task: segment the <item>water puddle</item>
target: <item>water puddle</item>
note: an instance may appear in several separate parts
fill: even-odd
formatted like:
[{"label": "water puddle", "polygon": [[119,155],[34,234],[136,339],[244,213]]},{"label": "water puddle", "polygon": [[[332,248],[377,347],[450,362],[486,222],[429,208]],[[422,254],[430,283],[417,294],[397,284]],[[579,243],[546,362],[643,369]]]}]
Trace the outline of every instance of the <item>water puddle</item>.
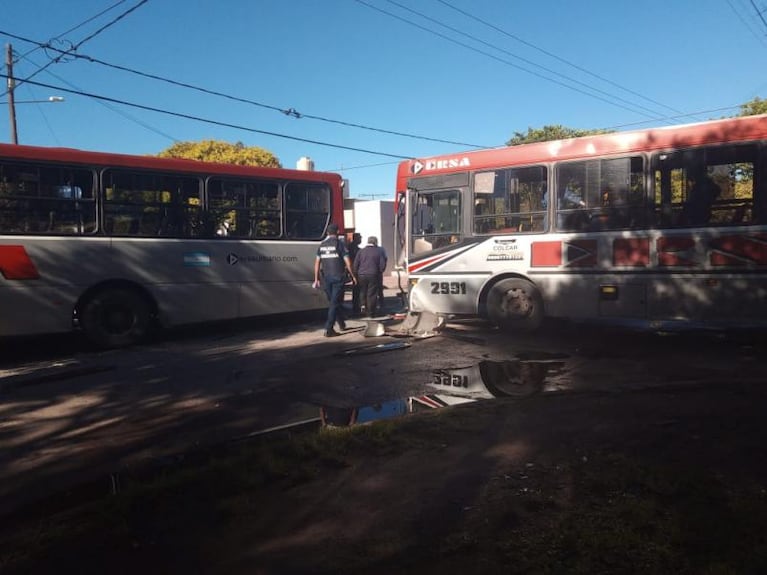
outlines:
[{"label": "water puddle", "polygon": [[403,416],[420,411],[502,397],[521,398],[529,397],[544,391],[547,375],[562,370],[566,356],[560,355],[530,354],[524,357],[503,361],[483,361],[467,367],[435,370],[431,372],[431,380],[425,384],[426,393],[364,406],[321,406],[320,411],[320,422],[323,427],[344,427]]}]

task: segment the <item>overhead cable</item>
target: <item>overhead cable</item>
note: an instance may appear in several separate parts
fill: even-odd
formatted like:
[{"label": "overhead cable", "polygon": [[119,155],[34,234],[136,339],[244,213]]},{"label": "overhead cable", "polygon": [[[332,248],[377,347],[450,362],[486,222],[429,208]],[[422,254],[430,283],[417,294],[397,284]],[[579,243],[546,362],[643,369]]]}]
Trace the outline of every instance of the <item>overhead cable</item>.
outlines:
[{"label": "overhead cable", "polygon": [[43,46],[48,49],[60,52],[76,59],[80,59],[150,79],[164,82],[173,85],[247,104],[279,112],[287,116],[298,119],[305,118],[350,127],[408,138],[473,148],[487,148],[492,146],[448,140],[384,129],[310,114],[302,113],[292,107],[284,108],[232,95],[176,80],[111,63],[87,55],[71,53],[71,50],[64,51],[56,48],[0,29],[0,34],[22,41]]},{"label": "overhead cable", "polygon": [[568,89],[634,113],[639,113],[649,118],[651,116],[647,114],[643,114],[634,109],[616,102],[550,77],[480,49],[450,37],[446,35],[416,23],[412,21],[373,5],[363,0],[354,0],[358,3],[417,28],[444,39],[450,42],[488,57],[514,68]]},{"label": "overhead cable", "polygon": [[[95,99],[119,104],[167,115],[214,125],[291,140],[323,146],[400,159],[410,159],[412,156],[382,152],[303,138],[248,127],[172,111],[91,93],[61,87],[35,81],[27,81],[30,84]],[[8,78],[8,74],[0,74],[0,77]]]},{"label": "overhead cable", "polygon": [[491,23],[453,5],[445,0],[436,0],[451,9],[460,13],[467,17],[476,21],[498,32],[548,56],[593,77],[624,91],[638,97],[679,114],[683,113],[681,111],[643,95],[629,88],[623,86],[555,54],[540,47],[498,27]]},{"label": "overhead cable", "polygon": [[61,54],[57,57],[52,59],[46,64],[24,79],[14,79],[15,86],[20,85],[30,80],[53,64],[62,60],[65,56],[70,55],[86,42],[92,39],[105,30],[110,27],[147,2],[149,0],[140,0],[139,3],[125,11],[103,26],[73,46],[68,50],[64,51],[48,46]]},{"label": "overhead cable", "polygon": [[386,0],[390,3],[436,24],[488,47],[503,53],[542,70],[593,91],[648,112],[654,116],[659,115],[657,111],[630,101],[595,87],[579,80],[558,72],[495,45],[442,22],[432,17],[404,5],[394,0]]}]

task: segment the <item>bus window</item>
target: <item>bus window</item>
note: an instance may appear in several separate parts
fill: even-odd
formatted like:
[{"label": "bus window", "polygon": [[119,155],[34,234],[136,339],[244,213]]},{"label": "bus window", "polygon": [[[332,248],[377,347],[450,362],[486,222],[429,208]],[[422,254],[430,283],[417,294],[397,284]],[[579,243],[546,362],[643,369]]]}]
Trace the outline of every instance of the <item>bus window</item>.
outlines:
[{"label": "bus window", "polygon": [[529,167],[516,169],[504,169],[474,174],[474,234],[485,234],[511,232],[540,232],[545,230],[547,224],[546,213],[547,207],[546,188],[547,172],[544,167]]},{"label": "bus window", "polygon": [[76,235],[93,233],[96,229],[96,207],[94,199],[94,173],[90,170],[60,166],[48,166],[32,165],[3,161],[0,165],[0,233],[20,233]]},{"label": "bus window", "polygon": [[656,217],[661,227],[709,227],[753,224],[758,219],[755,213],[755,186],[758,149],[753,145],[736,145],[658,154],[654,159],[655,167],[654,178],[655,192],[654,196]]},{"label": "bus window", "polygon": [[415,254],[426,252],[460,241],[461,234],[460,219],[461,210],[460,195],[460,190],[440,190],[442,191],[415,192],[412,200],[415,204],[412,223],[414,242],[413,249]]},{"label": "bus window", "polygon": [[200,218],[200,181],[196,178],[153,173],[141,173],[108,169],[102,173],[102,185],[104,189],[104,221],[106,235],[149,237],[198,237],[203,233],[199,226]]},{"label": "bus window", "polygon": [[643,170],[643,157],[633,157],[573,162],[562,164],[557,167],[557,228],[561,231],[587,231],[633,229],[639,229],[646,225],[645,207],[646,203]]},{"label": "bus window", "polygon": [[256,238],[277,238],[281,236],[281,202],[278,182],[270,181],[236,180],[212,178],[208,182],[208,210],[213,223],[214,233],[217,237]]},{"label": "bus window", "polygon": [[311,240],[321,239],[330,220],[331,210],[330,190],[326,185],[292,182],[285,185],[286,203],[286,230],[288,238]]}]

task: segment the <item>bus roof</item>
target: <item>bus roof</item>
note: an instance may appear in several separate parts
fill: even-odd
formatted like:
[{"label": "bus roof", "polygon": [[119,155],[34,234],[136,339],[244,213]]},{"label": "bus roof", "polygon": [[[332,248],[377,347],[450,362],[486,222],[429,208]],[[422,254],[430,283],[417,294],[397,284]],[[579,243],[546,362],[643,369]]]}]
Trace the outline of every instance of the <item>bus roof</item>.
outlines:
[{"label": "bus roof", "polygon": [[168,158],[87,151],[78,149],[57,147],[43,147],[9,144],[0,144],[0,158],[10,158],[33,161],[57,162],[95,167],[126,167],[199,174],[222,174],[247,177],[283,178],[299,180],[318,181],[340,185],[341,176],[335,173],[248,166],[183,159]]},{"label": "bus roof", "polygon": [[463,152],[403,161],[398,166],[396,194],[405,194],[408,178],[430,176],[511,166],[537,164],[557,161],[667,149],[677,149],[713,143],[767,139],[767,114],[632,131],[618,132],[575,138],[542,142],[484,150]]}]

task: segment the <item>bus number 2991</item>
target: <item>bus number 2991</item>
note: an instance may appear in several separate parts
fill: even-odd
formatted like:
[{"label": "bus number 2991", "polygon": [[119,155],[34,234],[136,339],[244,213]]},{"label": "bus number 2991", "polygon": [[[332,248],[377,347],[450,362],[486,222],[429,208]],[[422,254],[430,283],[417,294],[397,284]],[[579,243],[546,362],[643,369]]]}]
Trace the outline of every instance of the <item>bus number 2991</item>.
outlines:
[{"label": "bus number 2991", "polygon": [[467,293],[466,282],[431,282],[431,293],[441,295],[464,295]]}]

